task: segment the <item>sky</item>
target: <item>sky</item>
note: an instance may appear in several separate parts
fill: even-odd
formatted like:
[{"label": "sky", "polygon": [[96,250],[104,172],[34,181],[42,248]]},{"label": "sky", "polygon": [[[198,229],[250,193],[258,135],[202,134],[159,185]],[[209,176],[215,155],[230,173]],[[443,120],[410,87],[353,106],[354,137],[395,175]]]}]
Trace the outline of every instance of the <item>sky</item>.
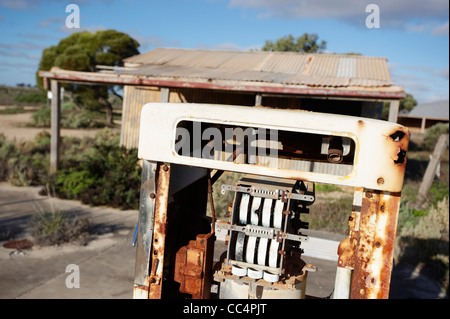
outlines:
[{"label": "sky", "polygon": [[[79,1],[41,0],[0,0],[0,85],[36,84],[35,76],[43,49],[58,44],[60,40],[75,32],[114,29],[128,34],[140,43],[139,52],[143,53],[158,47],[164,47],[221,50],[259,50],[267,40],[273,41],[290,34],[297,38],[304,33],[315,33],[327,43],[326,53],[359,53],[364,55],[387,58],[391,77],[395,85],[402,86],[420,103],[425,103],[449,99],[449,1],[445,0],[240,0],[86,0]],[[79,7],[80,28],[67,28],[65,19],[74,12],[65,10],[69,4],[75,4]]]}]

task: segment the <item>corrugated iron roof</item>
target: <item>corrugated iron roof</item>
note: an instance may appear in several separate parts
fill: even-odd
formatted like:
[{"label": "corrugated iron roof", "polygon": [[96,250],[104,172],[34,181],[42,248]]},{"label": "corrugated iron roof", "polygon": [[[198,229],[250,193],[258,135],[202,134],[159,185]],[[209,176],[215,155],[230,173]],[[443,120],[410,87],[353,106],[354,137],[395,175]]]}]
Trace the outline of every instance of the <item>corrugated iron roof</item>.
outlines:
[{"label": "corrugated iron roof", "polygon": [[442,100],[444,101],[431,102],[427,103],[419,104],[412,109],[406,116],[409,117],[421,117],[437,119],[444,119],[449,120],[449,100]]},{"label": "corrugated iron roof", "polygon": [[125,64],[138,66],[133,70],[123,70],[122,73],[153,77],[193,78],[209,80],[249,81],[318,87],[385,87],[393,85],[389,72],[386,58],[360,56],[354,55],[322,54],[306,54],[290,52],[244,51],[227,51],[205,50],[162,48],[158,48],[151,51],[125,59]]}]

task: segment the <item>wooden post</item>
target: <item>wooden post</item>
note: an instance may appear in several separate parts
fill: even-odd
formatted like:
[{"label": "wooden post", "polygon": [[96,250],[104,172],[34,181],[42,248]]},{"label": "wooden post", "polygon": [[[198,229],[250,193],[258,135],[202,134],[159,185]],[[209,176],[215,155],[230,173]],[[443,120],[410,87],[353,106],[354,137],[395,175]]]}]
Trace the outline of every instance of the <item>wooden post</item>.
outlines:
[{"label": "wooden post", "polygon": [[255,106],[259,106],[262,105],[262,95],[259,93],[257,93],[255,97]]},{"label": "wooden post", "polygon": [[161,88],[160,91],[160,102],[163,103],[168,103],[169,101],[170,96],[170,92],[169,88]]},{"label": "wooden post", "polygon": [[429,163],[426,170],[421,184],[419,190],[416,202],[416,206],[421,206],[424,202],[429,191],[433,183],[436,174],[436,170],[439,164],[441,158],[449,142],[449,134],[442,134],[439,138],[437,142]]},{"label": "wooden post", "polygon": [[421,123],[421,133],[424,133],[425,131],[426,123],[426,119],[427,118],[423,117]]},{"label": "wooden post", "polygon": [[391,122],[397,123],[398,118],[399,104],[399,100],[392,100],[390,103],[389,112],[388,121]]},{"label": "wooden post", "polygon": [[51,109],[51,138],[50,161],[50,174],[55,174],[58,168],[60,144],[60,120],[61,108],[60,83],[56,80],[51,80],[51,90],[52,94]]}]

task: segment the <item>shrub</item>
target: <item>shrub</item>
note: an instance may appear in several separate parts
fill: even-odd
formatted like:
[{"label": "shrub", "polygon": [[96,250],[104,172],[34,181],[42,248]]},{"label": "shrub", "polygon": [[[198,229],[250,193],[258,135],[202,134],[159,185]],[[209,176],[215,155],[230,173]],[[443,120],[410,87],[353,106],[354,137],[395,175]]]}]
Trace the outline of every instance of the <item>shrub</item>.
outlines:
[{"label": "shrub", "polygon": [[35,213],[31,220],[31,235],[33,236],[35,243],[41,246],[56,245],[69,242],[77,242],[82,245],[86,245],[89,239],[89,230],[90,226],[87,218],[83,218],[76,216],[71,217],[58,210],[49,212],[44,211]]},{"label": "shrub", "polygon": [[32,121],[31,125],[37,127],[50,127],[51,121],[51,111],[49,107],[41,107],[41,108],[34,113],[33,113],[32,117]]},{"label": "shrub", "polygon": [[68,157],[64,160],[58,173],[55,183],[55,192],[61,197],[81,200],[84,204],[99,205],[106,205],[126,209],[137,209],[139,204],[141,169],[137,164],[137,149],[129,150],[119,145],[119,134],[107,129],[100,132],[90,146],[83,151],[82,156],[76,157]]},{"label": "shrub", "polygon": [[105,126],[95,121],[94,116],[92,112],[84,111],[65,111],[61,119],[61,126],[67,128],[97,128]]},{"label": "shrub", "polygon": [[14,99],[14,101],[24,103],[41,104],[45,104],[47,101],[47,95],[45,92],[39,91],[32,91],[34,92],[30,92],[24,93],[26,92],[20,92]]},{"label": "shrub", "polygon": [[424,137],[424,148],[430,151],[433,151],[436,144],[440,136],[443,134],[449,133],[449,123],[438,123],[427,129],[427,130]]},{"label": "shrub", "polygon": [[448,291],[449,283],[449,257],[448,253],[449,249],[449,203],[448,196],[440,201],[428,211],[426,215],[422,216],[416,216],[415,221],[403,225],[399,232],[397,250],[399,260],[405,262],[412,264],[416,264],[425,263],[430,271],[430,275],[440,282],[443,292]]},{"label": "shrub", "polygon": [[38,144],[31,142],[27,142],[20,144],[15,144],[6,140],[3,134],[0,134],[0,180],[6,180],[16,186],[27,186],[41,183],[47,174],[47,172],[49,161],[49,144],[45,144],[44,141],[48,133],[41,133],[37,135]]},{"label": "shrub", "polygon": [[13,106],[7,106],[2,110],[0,110],[0,114],[11,114],[24,113],[25,111],[23,106],[11,105]]},{"label": "shrub", "polygon": [[6,140],[6,138],[3,133],[0,133],[0,180],[6,180],[8,175],[8,169],[9,165],[8,164],[9,159],[15,157],[17,154],[17,150],[14,144]]},{"label": "shrub", "polygon": [[[104,127],[104,124],[97,122],[95,119],[94,113],[89,111],[83,110],[79,111],[68,108],[62,108],[61,120],[60,121],[61,127],[74,129],[79,128],[99,128]],[[42,107],[32,115],[32,119],[31,126],[38,127],[50,127],[51,123],[51,109],[48,107]]]}]

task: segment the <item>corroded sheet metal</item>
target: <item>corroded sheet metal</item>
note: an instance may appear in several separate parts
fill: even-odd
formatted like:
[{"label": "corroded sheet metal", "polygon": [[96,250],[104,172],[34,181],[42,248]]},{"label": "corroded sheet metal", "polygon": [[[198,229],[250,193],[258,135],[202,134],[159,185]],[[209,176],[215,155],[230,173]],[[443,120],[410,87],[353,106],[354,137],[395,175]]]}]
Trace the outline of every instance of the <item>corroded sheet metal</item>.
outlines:
[{"label": "corroded sheet metal", "polygon": [[158,48],[149,52],[125,59],[124,63],[142,66],[136,70],[124,69],[123,74],[135,74],[143,76],[155,76],[179,78],[199,78],[213,80],[248,80],[259,82],[277,83],[329,87],[346,87],[350,86],[369,87],[388,87],[392,85],[386,58],[378,57],[355,56],[332,54],[302,54],[293,52],[243,51],[192,50],[188,49],[166,48]]},{"label": "corroded sheet metal", "polygon": [[355,253],[358,242],[361,211],[362,199],[364,193],[364,189],[357,187],[354,191],[354,196],[353,200],[352,211],[348,221],[349,229],[349,236],[340,243],[338,247],[338,267],[345,268],[353,270],[355,266]]},{"label": "corroded sheet metal", "polygon": [[180,283],[180,292],[184,293],[191,294],[193,299],[209,299],[210,295],[212,274],[212,265],[214,249],[214,243],[215,237],[214,233],[210,233],[197,235],[196,240],[190,241],[188,245],[182,247],[176,254],[174,280]]},{"label": "corroded sheet metal", "polygon": [[355,253],[355,259],[353,279],[351,290],[351,299],[387,299],[389,295],[389,291],[392,268],[399,206],[400,202],[400,194],[365,190],[362,200],[361,213],[359,227],[359,235]]},{"label": "corroded sheet metal", "polygon": [[141,184],[139,216],[138,230],[136,244],[136,255],[135,268],[134,291],[133,298],[138,299],[144,299],[148,298],[148,280],[150,256],[152,244],[155,195],[155,178],[156,164],[148,161],[143,161],[142,180]]},{"label": "corroded sheet metal", "polygon": [[[149,103],[143,107],[140,124],[139,157],[148,160],[166,162],[229,171],[332,184],[357,187],[390,192],[400,192],[403,185],[404,172],[406,164],[406,154],[409,141],[409,129],[395,123],[365,118],[309,112],[298,110],[290,110],[271,108],[252,108],[230,105],[188,104],[168,103]],[[184,156],[178,155],[175,151],[176,128],[178,123],[183,120],[232,125],[239,127],[248,127],[313,134],[344,137],[352,139],[356,146],[352,172],[345,176],[332,176],[315,172],[294,170],[285,168],[276,168]]]},{"label": "corroded sheet metal", "polygon": [[155,198],[155,210],[154,225],[153,240],[151,254],[151,262],[149,278],[149,299],[160,299],[161,297],[164,264],[165,242],[167,227],[167,212],[169,192],[170,170],[170,164],[158,164],[157,186]]}]

